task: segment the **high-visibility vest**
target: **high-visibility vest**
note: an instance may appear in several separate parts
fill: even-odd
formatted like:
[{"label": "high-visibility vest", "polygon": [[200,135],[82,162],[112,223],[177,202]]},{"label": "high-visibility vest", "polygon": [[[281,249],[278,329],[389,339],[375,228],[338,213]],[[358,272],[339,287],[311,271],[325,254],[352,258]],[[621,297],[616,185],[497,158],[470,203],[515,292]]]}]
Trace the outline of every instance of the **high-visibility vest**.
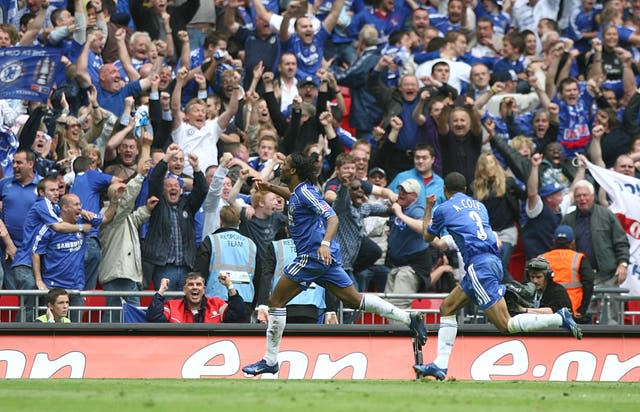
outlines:
[{"label": "high-visibility vest", "polygon": [[[284,273],[284,268],[288,265],[293,262],[296,256],[296,250],[295,245],[292,239],[284,239],[272,242],[276,257],[276,264],[272,284],[272,292],[280,278]],[[312,282],[307,289],[303,291],[286,304],[289,305],[313,305],[320,309],[325,309],[326,305],[324,296],[325,292],[324,288]]]},{"label": "high-visibility vest", "polygon": [[557,283],[565,287],[572,304],[572,309],[574,313],[578,310],[582,303],[583,296],[583,292],[580,274],[580,267],[582,260],[585,256],[584,254],[570,249],[554,249],[542,255],[548,260],[553,274],[553,280]]},{"label": "high-visibility vest", "polygon": [[218,276],[220,272],[228,272],[233,282],[234,287],[245,303],[252,303],[255,291],[253,281],[255,270],[255,266],[257,249],[255,243],[250,239],[235,231],[227,231],[208,235],[211,243],[211,254],[209,268],[209,276],[205,292],[206,296],[216,296],[228,301],[228,292],[225,286],[219,283]]}]

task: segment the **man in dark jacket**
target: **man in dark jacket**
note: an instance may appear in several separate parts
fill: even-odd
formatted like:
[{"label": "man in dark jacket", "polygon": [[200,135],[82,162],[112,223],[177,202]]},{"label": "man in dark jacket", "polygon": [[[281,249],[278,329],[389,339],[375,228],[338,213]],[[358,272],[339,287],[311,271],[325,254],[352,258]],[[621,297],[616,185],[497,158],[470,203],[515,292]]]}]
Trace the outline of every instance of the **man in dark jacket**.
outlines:
[{"label": "man in dark jacket", "polygon": [[149,222],[149,228],[143,250],[143,261],[154,266],[152,278],[155,285],[159,285],[161,279],[166,278],[170,279],[169,291],[181,290],[186,275],[194,267],[196,251],[195,226],[194,216],[203,202],[207,192],[205,178],[199,167],[198,157],[193,153],[189,153],[188,158],[193,170],[194,179],[192,192],[187,196],[182,196],[182,189],[177,177],[166,177],[169,162],[180,152],[180,147],[176,144],[172,144],[168,148],[164,157],[155,167],[149,178],[149,197],[155,196],[161,200],[152,213]]},{"label": "man in dark jacket", "polygon": [[381,109],[372,95],[367,91],[366,86],[367,78],[371,69],[377,64],[381,57],[377,46],[378,38],[378,32],[373,25],[365,25],[360,31],[357,44],[358,58],[347,70],[336,73],[335,77],[339,85],[349,87],[352,100],[349,121],[350,126],[356,129],[356,137],[358,140],[369,137],[373,128],[378,122],[383,114]]},{"label": "man in dark jacket", "polygon": [[[595,193],[593,185],[587,181],[583,180],[574,184],[573,194],[576,210],[568,214],[563,219],[561,224],[571,226],[575,235],[576,251],[585,254],[596,274],[594,282],[595,286],[617,287],[624,282],[627,276],[629,257],[629,243],[625,231],[616,217],[610,210],[595,203]],[[614,323],[619,312],[617,305],[611,305],[610,319],[600,319],[600,323]]]}]

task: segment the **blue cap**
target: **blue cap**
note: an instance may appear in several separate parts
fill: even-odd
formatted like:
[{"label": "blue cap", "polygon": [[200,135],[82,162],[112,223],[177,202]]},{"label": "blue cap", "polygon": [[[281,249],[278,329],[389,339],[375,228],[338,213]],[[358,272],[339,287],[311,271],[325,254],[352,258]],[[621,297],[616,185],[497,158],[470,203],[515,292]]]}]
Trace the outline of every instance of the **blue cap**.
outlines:
[{"label": "blue cap", "polygon": [[314,85],[315,87],[319,87],[320,82],[319,80],[316,76],[308,75],[301,79],[299,83],[301,87],[305,85],[310,83]]},{"label": "blue cap", "polygon": [[544,185],[539,191],[539,195],[543,198],[554,194],[564,190],[564,187],[555,183],[551,183]]},{"label": "blue cap", "polygon": [[574,241],[574,235],[573,231],[571,227],[567,225],[561,225],[556,228],[554,235],[554,241],[558,243],[569,243]]}]

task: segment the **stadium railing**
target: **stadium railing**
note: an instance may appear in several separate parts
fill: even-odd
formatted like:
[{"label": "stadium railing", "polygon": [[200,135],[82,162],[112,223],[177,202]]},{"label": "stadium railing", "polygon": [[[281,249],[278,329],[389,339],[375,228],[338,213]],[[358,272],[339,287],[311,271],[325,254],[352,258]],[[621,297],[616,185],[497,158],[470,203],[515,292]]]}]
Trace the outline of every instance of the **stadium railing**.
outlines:
[{"label": "stadium railing", "polygon": [[[70,306],[70,313],[75,312],[76,316],[84,322],[89,323],[111,322],[107,314],[116,314],[116,322],[121,321],[122,306],[105,306],[104,297],[140,297],[142,302],[149,302],[155,293],[154,291],[145,291],[135,292],[94,290],[88,291],[69,290],[70,295],[78,295],[85,298],[85,306]],[[47,292],[36,290],[0,290],[0,322],[34,321],[37,316],[46,313],[46,304],[44,298]],[[612,305],[619,305],[619,317],[615,320],[620,324],[627,324],[636,325],[640,324],[640,296],[624,295],[628,290],[620,288],[601,287],[595,286],[593,300],[602,300],[601,311],[597,315],[600,324],[605,324]],[[421,312],[425,314],[425,322],[429,324],[439,324],[439,306],[447,295],[446,293],[415,293],[411,294],[391,293],[375,293],[383,299],[412,299],[412,305],[408,310]],[[365,314],[341,306],[337,314],[341,324],[349,313],[356,312],[354,324],[382,324],[387,322],[378,315]],[[487,323],[482,311],[471,305],[458,312],[458,323]],[[25,304],[26,297],[34,297],[37,310],[32,312],[28,319],[29,311]],[[164,295],[169,298],[178,298],[183,296],[183,292],[168,292]],[[139,309],[147,309],[144,303]]]}]

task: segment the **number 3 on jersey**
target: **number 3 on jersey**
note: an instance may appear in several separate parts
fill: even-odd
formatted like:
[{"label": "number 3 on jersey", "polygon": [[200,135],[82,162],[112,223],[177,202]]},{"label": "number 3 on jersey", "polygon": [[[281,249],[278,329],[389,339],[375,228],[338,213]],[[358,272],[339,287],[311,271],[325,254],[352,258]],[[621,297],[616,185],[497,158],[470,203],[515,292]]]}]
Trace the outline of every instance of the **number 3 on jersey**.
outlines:
[{"label": "number 3 on jersey", "polygon": [[470,213],[469,211],[469,216],[475,223],[478,229],[476,232],[477,237],[481,240],[486,240],[488,237],[486,232],[484,229],[482,221],[480,215],[475,211],[471,211]]}]

